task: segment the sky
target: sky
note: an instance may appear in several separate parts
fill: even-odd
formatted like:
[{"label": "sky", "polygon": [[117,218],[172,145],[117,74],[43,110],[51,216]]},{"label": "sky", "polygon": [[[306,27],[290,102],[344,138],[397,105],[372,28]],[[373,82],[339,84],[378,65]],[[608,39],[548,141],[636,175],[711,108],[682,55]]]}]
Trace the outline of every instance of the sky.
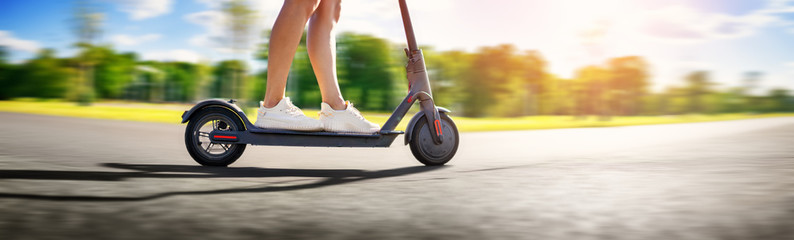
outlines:
[{"label": "sky", "polygon": [[[465,0],[407,0],[419,43],[440,50],[463,50],[473,52],[484,46],[512,44],[523,50],[539,50],[549,62],[549,72],[568,79],[582,66],[603,64],[609,58],[634,55],[643,57],[649,62],[654,91],[683,84],[683,76],[692,71],[703,70],[710,72],[711,80],[718,83],[719,89],[740,86],[746,72],[763,72],[762,79],[756,92],[761,93],[778,86],[794,90],[794,0]],[[216,39],[224,37],[223,16],[218,9],[223,0],[100,0],[97,8],[104,13],[103,33],[100,42],[113,45],[118,51],[135,51],[145,60],[212,62],[233,58],[231,52]],[[70,25],[74,2],[61,0],[0,0],[0,44],[10,49],[12,62],[22,62],[34,56],[40,48],[54,48],[62,57],[73,56],[76,50],[71,45],[76,41]],[[397,0],[344,0],[338,30],[371,34],[398,43],[405,42]],[[251,5],[258,12],[251,48],[262,42],[261,31],[271,27],[283,2],[278,0],[250,0]],[[264,68],[265,63],[248,58],[255,70]]]}]

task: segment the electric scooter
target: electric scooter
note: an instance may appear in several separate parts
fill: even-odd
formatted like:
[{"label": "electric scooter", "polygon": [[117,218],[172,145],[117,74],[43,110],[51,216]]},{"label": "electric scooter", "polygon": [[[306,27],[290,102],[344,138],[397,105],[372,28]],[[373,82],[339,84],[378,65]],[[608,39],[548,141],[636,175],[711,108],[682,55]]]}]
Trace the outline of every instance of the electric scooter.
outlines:
[{"label": "electric scooter", "polygon": [[[203,100],[182,114],[182,123],[188,123],[185,132],[185,142],[188,152],[195,161],[204,166],[228,166],[240,157],[248,144],[255,145],[321,147],[389,147],[398,135],[405,134],[404,144],[410,145],[410,149],[418,161],[428,166],[443,165],[452,159],[456,152],[459,144],[459,133],[454,121],[448,115],[451,110],[435,106],[433,99],[422,51],[418,48],[409,14],[405,0],[398,0],[408,45],[405,51],[408,61],[406,67],[409,92],[378,132],[370,134],[330,132],[307,132],[277,129],[265,129],[254,126],[233,99],[226,101],[217,99]],[[421,110],[414,115],[404,132],[394,130],[411,107],[418,100]]]}]

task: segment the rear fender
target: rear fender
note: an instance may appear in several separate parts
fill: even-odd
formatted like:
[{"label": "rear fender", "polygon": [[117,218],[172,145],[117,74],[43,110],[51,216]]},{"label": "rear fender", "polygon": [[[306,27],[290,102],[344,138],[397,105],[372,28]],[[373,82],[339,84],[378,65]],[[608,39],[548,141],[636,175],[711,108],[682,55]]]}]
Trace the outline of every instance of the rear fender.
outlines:
[{"label": "rear fender", "polygon": [[226,101],[219,99],[211,99],[207,100],[204,100],[198,103],[189,110],[184,112],[182,115],[182,123],[188,122],[195,113],[202,109],[209,107],[215,106],[225,108],[236,114],[240,119],[246,126],[251,125],[243,111],[235,104],[233,100]]}]

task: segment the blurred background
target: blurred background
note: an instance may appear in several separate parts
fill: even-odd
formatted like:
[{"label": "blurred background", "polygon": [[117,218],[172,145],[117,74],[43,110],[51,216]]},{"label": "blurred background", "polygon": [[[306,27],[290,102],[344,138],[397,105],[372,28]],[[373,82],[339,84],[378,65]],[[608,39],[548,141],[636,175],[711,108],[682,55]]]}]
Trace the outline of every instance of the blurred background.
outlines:
[{"label": "blurred background", "polygon": [[[604,121],[613,116],[785,112],[794,111],[794,56],[794,1],[780,0],[748,1],[694,0],[510,1],[438,0],[409,2],[419,42],[424,49],[436,102],[466,117],[510,117],[544,115],[598,116]],[[57,99],[88,104],[96,101],[117,100],[160,103],[167,102],[188,103],[207,98],[235,98],[252,107],[264,96],[269,31],[283,1],[207,0],[133,0],[17,1],[3,0],[0,17],[0,99]],[[396,2],[387,0],[345,0],[337,36],[339,82],[344,95],[363,110],[388,112],[404,97],[407,87],[403,65],[404,35]],[[291,70],[287,93],[300,108],[319,108],[320,94],[302,40]]]}]

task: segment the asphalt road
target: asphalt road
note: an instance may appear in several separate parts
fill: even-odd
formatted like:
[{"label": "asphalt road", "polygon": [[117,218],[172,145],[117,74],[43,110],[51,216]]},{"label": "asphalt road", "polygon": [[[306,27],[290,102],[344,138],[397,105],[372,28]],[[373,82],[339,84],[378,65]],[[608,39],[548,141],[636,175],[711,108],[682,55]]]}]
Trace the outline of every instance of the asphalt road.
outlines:
[{"label": "asphalt road", "polygon": [[239,161],[227,168],[209,168],[196,165],[183,148],[184,125],[143,123],[0,113],[0,239],[297,239],[794,239],[794,117],[706,123],[607,128],[477,133],[462,134],[459,154],[445,167],[421,167],[399,137],[390,149],[371,149],[276,147],[249,147]]}]

